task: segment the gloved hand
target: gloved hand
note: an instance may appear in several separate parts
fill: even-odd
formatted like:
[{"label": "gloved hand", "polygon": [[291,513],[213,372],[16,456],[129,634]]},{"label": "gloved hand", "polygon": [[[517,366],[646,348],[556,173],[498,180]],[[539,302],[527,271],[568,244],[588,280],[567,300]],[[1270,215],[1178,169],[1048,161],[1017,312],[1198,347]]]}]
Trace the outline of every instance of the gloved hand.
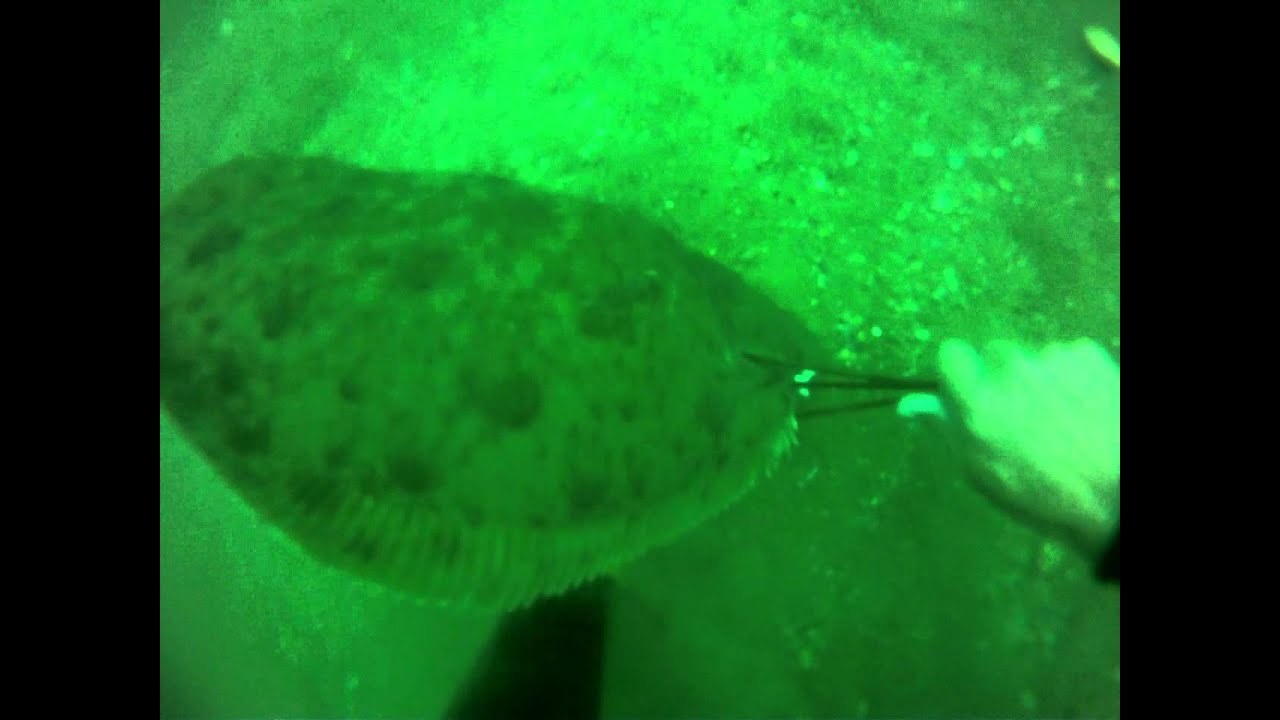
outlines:
[{"label": "gloved hand", "polygon": [[939,365],[945,391],[939,403],[930,406],[931,398],[907,397],[898,409],[903,414],[933,413],[943,417],[948,435],[967,464],[967,476],[975,488],[1018,520],[1076,548],[1090,560],[1098,560],[1118,523],[1120,459],[1120,376],[1119,367],[1103,348],[1090,340],[1051,345],[1037,353],[1008,342],[993,343],[983,356],[964,341],[948,340],[940,348]]}]

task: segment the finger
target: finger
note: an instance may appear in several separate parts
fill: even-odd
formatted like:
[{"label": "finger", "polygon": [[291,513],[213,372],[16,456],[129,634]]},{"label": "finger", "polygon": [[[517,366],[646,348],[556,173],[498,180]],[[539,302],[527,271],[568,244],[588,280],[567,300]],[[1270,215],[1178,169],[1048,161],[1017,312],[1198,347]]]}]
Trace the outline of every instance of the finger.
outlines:
[{"label": "finger", "polygon": [[982,385],[983,370],[981,357],[971,344],[957,339],[949,339],[943,342],[939,350],[939,370],[946,392],[946,400],[953,404],[961,419],[969,417]]}]

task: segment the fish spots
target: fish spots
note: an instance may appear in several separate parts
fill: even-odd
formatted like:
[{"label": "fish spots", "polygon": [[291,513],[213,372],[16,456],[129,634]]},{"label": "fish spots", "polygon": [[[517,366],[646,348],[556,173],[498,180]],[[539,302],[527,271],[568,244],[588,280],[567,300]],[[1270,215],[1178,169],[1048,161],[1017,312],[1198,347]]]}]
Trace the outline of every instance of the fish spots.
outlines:
[{"label": "fish spots", "polygon": [[327,467],[333,470],[338,470],[346,467],[355,458],[350,444],[346,442],[337,442],[326,449],[324,453],[324,461]]},{"label": "fish spots", "polygon": [[202,321],[202,331],[207,336],[217,335],[221,330],[223,326],[223,322],[221,318],[216,316],[207,316]]},{"label": "fish spots", "polygon": [[392,486],[407,494],[415,496],[424,496],[438,489],[441,481],[440,475],[435,466],[419,453],[401,451],[393,454],[387,464],[388,480]]},{"label": "fish spots", "polygon": [[628,399],[621,402],[618,407],[618,413],[620,418],[623,422],[628,424],[633,423],[637,420],[639,413],[637,403],[633,400]]},{"label": "fish spots", "polygon": [[529,426],[537,419],[542,410],[543,396],[542,388],[537,380],[531,373],[521,370],[517,370],[486,382],[477,382],[475,401],[482,414],[490,421],[500,427],[511,430],[521,429]]},{"label": "fish spots", "polygon": [[223,415],[221,424],[223,440],[232,451],[240,456],[263,456],[271,449],[272,433],[270,422],[265,418],[246,414],[230,413]]},{"label": "fish spots", "polygon": [[355,404],[361,402],[365,395],[363,386],[357,376],[353,374],[346,374],[338,381],[338,392],[341,399],[348,403]]},{"label": "fish spots", "polygon": [[225,350],[214,355],[216,359],[213,376],[214,385],[218,394],[225,398],[243,395],[247,390],[249,379],[249,372],[247,364],[234,354]]},{"label": "fish spots", "polygon": [[244,241],[244,230],[238,224],[216,218],[196,233],[187,256],[188,269],[194,269],[209,265],[224,255],[233,251]]},{"label": "fish spots", "polygon": [[728,431],[732,420],[733,408],[724,395],[713,388],[708,388],[698,399],[695,411],[695,418],[699,425],[719,444]]},{"label": "fish spots", "polygon": [[639,317],[653,304],[660,300],[664,291],[656,277],[644,275],[630,281],[613,285],[602,289],[581,306],[578,316],[578,327],[584,336],[599,341],[613,341],[628,345],[634,345],[638,336]]},{"label": "fish spots", "polygon": [[380,554],[381,545],[373,530],[358,525],[347,539],[342,548],[342,552],[362,564],[371,564]]},{"label": "fish spots", "polygon": [[408,292],[423,292],[433,290],[448,273],[456,259],[456,252],[450,248],[433,246],[420,242],[397,253],[392,261],[390,280],[395,287]]},{"label": "fish spots", "polygon": [[571,518],[580,521],[601,517],[608,508],[610,495],[608,479],[602,473],[579,466],[571,469],[568,475],[565,489]]},{"label": "fish spots", "polygon": [[[311,291],[301,284],[305,281],[300,277],[287,279],[278,286],[270,288],[262,293],[263,300],[256,306],[260,327],[264,338],[268,340],[277,340],[290,333],[299,332],[311,300]],[[306,273],[301,273],[302,277],[306,277]]]},{"label": "fish spots", "polygon": [[634,343],[634,322],[629,308],[612,305],[602,298],[596,298],[584,306],[579,313],[578,322],[579,329],[585,336],[595,340],[617,340],[626,344]]}]

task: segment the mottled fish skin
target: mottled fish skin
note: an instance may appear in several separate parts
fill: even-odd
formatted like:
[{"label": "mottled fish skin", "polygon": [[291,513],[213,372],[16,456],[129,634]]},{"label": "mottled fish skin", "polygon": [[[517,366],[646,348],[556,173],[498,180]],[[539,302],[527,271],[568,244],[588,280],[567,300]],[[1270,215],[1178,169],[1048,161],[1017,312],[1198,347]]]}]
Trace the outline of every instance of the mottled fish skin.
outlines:
[{"label": "mottled fish skin", "polygon": [[667,230],[637,213],[586,200],[553,195],[490,175],[383,173],[321,158],[260,157],[235,160],[206,172],[160,212],[160,380],[162,401],[187,436],[246,500],[317,558],[391,587],[446,602],[510,609],[611,570],[656,544],[669,541],[721,510],[774,468],[795,440],[791,384],[741,357],[743,348],[799,360],[817,347],[800,322],[725,268],[685,247]]}]

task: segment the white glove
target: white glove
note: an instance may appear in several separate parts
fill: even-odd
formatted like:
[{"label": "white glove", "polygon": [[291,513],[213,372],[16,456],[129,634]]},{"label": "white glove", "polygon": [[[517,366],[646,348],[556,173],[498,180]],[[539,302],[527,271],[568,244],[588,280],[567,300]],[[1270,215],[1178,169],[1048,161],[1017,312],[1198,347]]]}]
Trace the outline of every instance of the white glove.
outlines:
[{"label": "white glove", "polygon": [[1070,544],[1093,560],[1103,552],[1119,518],[1120,432],[1120,368],[1101,346],[1089,340],[1051,345],[1036,354],[1007,341],[990,345],[984,357],[964,341],[948,340],[940,348],[939,365],[945,391],[939,408],[930,408],[927,399],[911,395],[898,406],[903,415],[932,414],[946,418],[951,437],[968,464],[968,477],[975,488],[1023,523]]}]

